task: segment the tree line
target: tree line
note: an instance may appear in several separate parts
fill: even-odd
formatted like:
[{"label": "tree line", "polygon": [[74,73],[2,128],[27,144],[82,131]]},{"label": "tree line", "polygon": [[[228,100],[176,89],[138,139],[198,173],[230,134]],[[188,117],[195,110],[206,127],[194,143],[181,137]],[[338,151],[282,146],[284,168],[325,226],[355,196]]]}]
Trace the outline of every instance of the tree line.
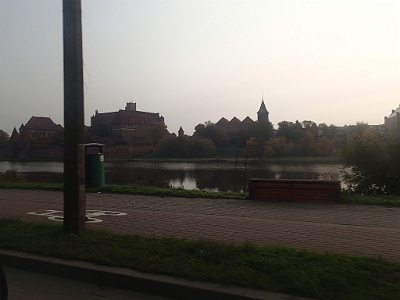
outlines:
[{"label": "tree line", "polygon": [[0,155],[3,154],[3,155],[8,154],[9,144],[9,137],[8,133],[0,129]]},{"label": "tree line", "polygon": [[[211,121],[195,126],[195,133],[191,136],[177,136],[168,132],[166,125],[155,127],[151,134],[153,139],[157,142],[155,155],[162,157],[185,158],[196,158],[217,157],[221,155],[234,157],[259,158],[286,156],[326,156],[333,155],[341,157],[350,171],[345,174],[345,180],[348,192],[359,194],[400,194],[400,130],[389,130],[380,126],[370,126],[365,123],[342,127],[328,126],[323,123],[318,125],[311,121],[296,122],[283,121],[278,123],[278,128],[274,130],[272,124],[258,124],[257,122],[246,131],[231,135],[217,127]],[[9,145],[9,135],[4,131],[0,129],[0,153],[8,153]]]},{"label": "tree line", "polygon": [[174,134],[170,134],[166,131],[160,138],[157,144],[157,154],[162,157],[209,157],[217,155],[220,153],[233,154],[239,151],[253,158],[262,158],[278,156],[322,156],[339,155],[343,154],[346,150],[347,137],[353,133],[368,127],[366,123],[359,123],[356,125],[339,128],[334,125],[329,126],[324,123],[318,124],[312,121],[305,120],[301,122],[297,121],[293,122],[287,121],[278,122],[278,128],[274,129],[272,123],[260,123],[256,122],[245,131],[239,131],[234,134],[226,132],[213,123],[209,121],[199,124],[195,128],[195,133],[191,136],[178,137]]},{"label": "tree line", "polygon": [[240,153],[248,158],[261,158],[283,156],[329,156],[334,155],[343,159],[347,170],[344,177],[347,192],[358,194],[400,194],[400,129],[388,130],[383,126],[370,126],[366,123],[361,122],[354,125],[339,127],[333,125],[317,124],[311,121],[296,122],[283,121],[279,123],[277,129],[261,124],[256,124],[247,132],[231,136],[219,129],[209,121],[196,126],[193,136],[178,137],[173,134],[167,134],[160,139],[157,145],[157,151],[161,156],[170,157],[207,157],[214,156],[219,153],[229,153],[234,156]]}]

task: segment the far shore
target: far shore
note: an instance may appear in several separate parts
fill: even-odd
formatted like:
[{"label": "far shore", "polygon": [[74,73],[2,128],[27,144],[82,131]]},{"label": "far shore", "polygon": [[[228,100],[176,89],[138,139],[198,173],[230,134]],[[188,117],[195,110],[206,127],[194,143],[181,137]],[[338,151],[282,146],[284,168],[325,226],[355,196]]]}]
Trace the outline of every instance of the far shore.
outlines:
[{"label": "far shore", "polygon": [[[279,156],[280,157],[254,158],[249,158],[246,163],[262,163],[260,164],[269,163],[294,164],[308,163],[339,164],[343,164],[345,163],[343,158],[339,156],[325,156],[327,157],[319,156]],[[133,162],[138,161],[161,162],[181,162],[204,163],[221,163],[228,162],[244,164],[246,159],[242,157],[237,158],[233,157],[219,157],[197,158],[166,158],[150,156],[146,156],[128,159],[108,159],[105,153],[105,162]],[[63,162],[63,159],[45,158],[22,158],[0,157],[0,161],[21,162]]]}]

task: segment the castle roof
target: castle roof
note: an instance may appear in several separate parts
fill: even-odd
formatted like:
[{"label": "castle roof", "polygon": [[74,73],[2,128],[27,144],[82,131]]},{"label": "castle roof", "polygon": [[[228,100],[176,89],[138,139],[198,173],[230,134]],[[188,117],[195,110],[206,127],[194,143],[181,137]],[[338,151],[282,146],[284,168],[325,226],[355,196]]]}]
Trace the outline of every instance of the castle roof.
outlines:
[{"label": "castle roof", "polygon": [[242,122],[242,124],[253,124],[254,122],[251,118],[247,116]]},{"label": "castle roof", "polygon": [[159,115],[159,113],[144,112],[135,110],[120,110],[116,112],[111,112],[99,113],[97,110],[96,113],[92,118],[92,122],[95,122],[96,125],[108,125],[112,124],[116,125],[127,124],[133,124],[147,122],[153,122],[164,121],[164,117]]},{"label": "castle roof", "polygon": [[32,116],[28,122],[26,124],[24,128],[26,129],[41,130],[58,130],[62,129],[62,125],[57,125],[48,117],[40,117]]},{"label": "castle roof", "polygon": [[228,123],[233,124],[241,124],[241,122],[237,117],[233,117],[231,121]]},{"label": "castle roof", "polygon": [[20,135],[17,131],[15,127],[14,128],[10,138],[9,139],[10,142],[16,142],[20,140]]},{"label": "castle roof", "polygon": [[398,112],[399,114],[400,112],[400,104],[399,106],[396,110],[392,110],[392,112],[388,117],[388,118],[392,118],[396,116]]},{"label": "castle roof", "polygon": [[[219,126],[225,130],[235,130],[238,128],[247,128],[253,124],[256,123],[248,116],[242,121],[240,121],[237,117],[233,117],[230,121],[223,117],[214,125]],[[260,118],[268,120],[268,112],[265,105],[264,101],[263,99],[260,108],[258,112],[258,120],[260,120]],[[243,125],[240,127],[236,126],[238,125]]]},{"label": "castle roof", "polygon": [[56,130],[63,130],[63,129],[62,125],[58,124],[56,124]]},{"label": "castle roof", "polygon": [[227,125],[229,122],[226,118],[222,117],[215,125]]}]

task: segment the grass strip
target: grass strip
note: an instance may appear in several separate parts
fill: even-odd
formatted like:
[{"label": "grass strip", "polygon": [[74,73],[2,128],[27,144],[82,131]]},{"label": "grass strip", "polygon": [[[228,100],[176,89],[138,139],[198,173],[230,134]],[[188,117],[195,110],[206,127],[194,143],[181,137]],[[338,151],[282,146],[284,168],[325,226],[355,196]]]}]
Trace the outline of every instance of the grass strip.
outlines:
[{"label": "grass strip", "polygon": [[247,199],[247,193],[235,192],[216,192],[201,190],[188,190],[181,188],[163,188],[148,186],[134,186],[126,185],[106,184],[103,188],[99,189],[95,189],[92,191],[100,191],[106,193],[134,194],[167,197],[201,198],[226,199]]},{"label": "grass strip", "polygon": [[343,193],[341,196],[341,202],[343,203],[356,204],[371,205],[392,206],[400,206],[400,196],[398,195],[361,195],[347,194]]},{"label": "grass strip", "polygon": [[16,182],[0,181],[0,188],[7,189],[18,189],[35,190],[39,190],[58,191],[63,191],[63,184],[51,183],[43,183],[23,182]]},{"label": "grass strip", "polygon": [[155,238],[127,235],[119,235],[103,231],[85,230],[79,235],[63,233],[62,226],[46,223],[34,223],[11,219],[0,219],[1,249],[10,249],[47,256],[86,261],[100,264],[130,268],[139,271],[168,275],[216,283],[254,288],[285,293],[300,296],[322,299],[400,299],[400,263],[365,257],[350,256],[328,253],[319,253],[278,246],[262,246],[248,243],[240,244],[228,244],[212,241],[195,241],[177,238]]},{"label": "grass strip", "polygon": [[[199,198],[226,199],[248,199],[248,193],[234,192],[216,192],[201,190],[186,190],[182,188],[162,188],[151,186],[137,186],[127,185],[107,184],[103,187],[98,189],[87,189],[87,192],[95,192],[112,193],[138,195],[142,195],[166,197]],[[367,205],[396,206],[400,206],[400,195],[358,195],[345,193],[341,193],[341,203]],[[20,182],[4,182],[0,181],[0,188],[17,189],[47,190],[52,191],[63,191],[63,184],[42,183]]]},{"label": "grass strip", "polygon": [[[201,190],[186,190],[182,188],[162,188],[151,186],[138,186],[126,185],[106,184],[103,188],[87,189],[87,192],[92,193],[96,192],[124,194],[143,195],[153,196],[168,197],[200,198],[225,199],[247,199],[247,193],[235,192],[217,192]],[[38,190],[61,191],[63,190],[63,184],[40,183],[20,182],[0,182],[0,188],[17,189],[31,189]]]}]

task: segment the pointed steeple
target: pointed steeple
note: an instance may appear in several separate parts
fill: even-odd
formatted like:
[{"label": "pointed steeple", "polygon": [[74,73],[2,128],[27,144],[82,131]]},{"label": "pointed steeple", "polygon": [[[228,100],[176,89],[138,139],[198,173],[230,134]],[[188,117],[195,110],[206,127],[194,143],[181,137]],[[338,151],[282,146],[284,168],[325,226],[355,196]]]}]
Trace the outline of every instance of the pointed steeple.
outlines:
[{"label": "pointed steeple", "polygon": [[262,101],[258,113],[257,111],[258,117],[258,122],[263,122],[268,123],[269,121],[269,113],[264,102],[264,100],[262,97]]},{"label": "pointed steeple", "polygon": [[264,101],[263,99],[259,109],[258,114],[261,113],[269,113],[266,108]]},{"label": "pointed steeple", "polygon": [[14,127],[11,137],[9,139],[10,142],[18,142],[20,139],[20,135],[17,131],[15,127]]},{"label": "pointed steeple", "polygon": [[178,137],[182,138],[183,136],[184,138],[184,131],[182,127],[180,127],[180,129],[178,131]]}]

